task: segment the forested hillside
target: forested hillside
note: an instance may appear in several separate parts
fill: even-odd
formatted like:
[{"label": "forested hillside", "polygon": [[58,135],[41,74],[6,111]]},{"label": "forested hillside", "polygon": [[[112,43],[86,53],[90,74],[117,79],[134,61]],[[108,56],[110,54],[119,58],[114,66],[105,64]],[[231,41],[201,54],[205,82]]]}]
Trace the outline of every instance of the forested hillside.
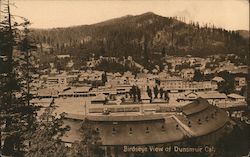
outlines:
[{"label": "forested hillside", "polygon": [[131,56],[140,62],[149,58],[153,58],[158,55],[159,56],[167,54],[174,55],[187,55],[202,56],[223,53],[223,54],[234,53],[243,56],[248,52],[248,46],[249,37],[244,38],[236,31],[229,31],[221,28],[217,28],[211,24],[202,26],[195,22],[184,23],[184,20],[179,20],[174,17],[165,17],[159,16],[151,12],[140,15],[134,16],[126,16],[91,25],[87,25],[64,28],[58,28],[43,30],[34,29],[34,36],[40,45],[46,43],[53,47],[50,53],[63,54],[69,53],[77,58],[93,53],[97,56]]}]

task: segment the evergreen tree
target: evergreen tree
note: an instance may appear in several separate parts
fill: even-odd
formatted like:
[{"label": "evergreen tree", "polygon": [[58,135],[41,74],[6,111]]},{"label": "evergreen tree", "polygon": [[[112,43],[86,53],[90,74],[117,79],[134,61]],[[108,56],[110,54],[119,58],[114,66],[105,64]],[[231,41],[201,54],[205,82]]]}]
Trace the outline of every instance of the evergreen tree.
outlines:
[{"label": "evergreen tree", "polygon": [[165,57],[166,55],[166,51],[164,46],[162,49],[162,53],[161,51],[162,55],[162,57]]},{"label": "evergreen tree", "polygon": [[107,75],[105,71],[102,75],[102,83],[104,86],[107,81]]},{"label": "evergreen tree", "polygon": [[72,147],[68,155],[68,156],[81,157],[102,157],[104,153],[104,150],[100,147],[101,145],[101,139],[99,135],[99,132],[92,128],[92,124],[87,120],[85,120],[82,124],[81,130],[82,138],[79,142],[75,142]]},{"label": "evergreen tree", "polygon": [[138,102],[141,102],[141,92],[139,88],[137,86],[136,90],[137,94]]},{"label": "evergreen tree", "polygon": [[165,101],[169,101],[169,96],[167,91],[165,91],[164,94],[164,99]]},{"label": "evergreen tree", "polygon": [[200,70],[195,70],[194,72],[194,76],[193,80],[199,82],[204,80],[204,76],[202,74]]},{"label": "evergreen tree", "polygon": [[133,102],[136,102],[136,95],[137,95],[136,91],[136,87],[137,86],[133,85],[131,91],[133,99]]},{"label": "evergreen tree", "polygon": [[29,62],[31,46],[28,40],[28,28],[29,22],[23,18],[24,22],[22,23],[17,23],[13,21],[13,17],[11,14],[9,1],[5,0],[1,12],[3,18],[0,19],[0,55],[6,58],[2,63],[5,68],[0,74],[0,97],[1,131],[1,137],[0,141],[4,140],[4,144],[2,148],[2,143],[0,143],[0,146],[4,155],[11,155],[22,156],[22,151],[25,146],[25,134],[31,130],[33,123],[35,108],[29,102],[31,98],[30,93],[30,87],[29,85],[30,81]]},{"label": "evergreen tree", "polygon": [[61,138],[68,129],[71,129],[67,126],[63,126],[63,119],[65,115],[63,114],[62,113],[59,117],[53,116],[53,112],[55,109],[52,102],[51,105],[45,109],[44,113],[39,117],[39,120],[34,131],[27,135],[29,145],[26,149],[27,149],[25,156],[30,157],[42,157],[40,156],[47,157],[53,157],[57,156],[66,157],[69,151],[67,147],[62,143]]},{"label": "evergreen tree", "polygon": [[154,89],[154,98],[157,98],[159,93],[159,91],[157,86],[155,86]]},{"label": "evergreen tree", "polygon": [[234,77],[227,71],[222,71],[221,73],[220,71],[218,75],[224,79],[225,81],[222,82],[218,84],[218,91],[224,93],[229,94],[234,92],[235,88],[234,81]]},{"label": "evergreen tree", "polygon": [[160,97],[162,100],[164,92],[164,91],[162,87],[160,89]]},{"label": "evergreen tree", "polygon": [[147,87],[147,93],[150,99],[150,102],[152,102],[152,91],[149,87],[148,85]]}]

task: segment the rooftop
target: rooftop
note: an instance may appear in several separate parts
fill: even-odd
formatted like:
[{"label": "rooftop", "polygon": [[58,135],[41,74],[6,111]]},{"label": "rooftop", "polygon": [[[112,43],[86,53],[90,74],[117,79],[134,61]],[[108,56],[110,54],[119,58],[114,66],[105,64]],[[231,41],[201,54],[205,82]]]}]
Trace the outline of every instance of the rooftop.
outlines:
[{"label": "rooftop", "polygon": [[116,122],[120,121],[118,122],[125,121],[151,121],[160,120],[164,120],[164,116],[159,114],[160,115],[155,114],[153,115],[149,115],[129,114],[127,115],[114,115],[110,116],[112,115],[93,116],[93,115],[85,117],[88,119],[88,120],[100,122],[112,122],[116,121]]},{"label": "rooftop", "polygon": [[208,108],[209,104],[207,101],[201,98],[199,98],[189,104],[183,107],[182,110],[183,113],[188,116],[202,111]]},{"label": "rooftop", "polygon": [[208,99],[226,99],[227,98],[226,94],[217,92],[218,91],[212,91],[208,92],[198,92],[198,95],[203,98]]},{"label": "rooftop", "polygon": [[229,98],[241,99],[245,99],[245,97],[234,93],[227,95]]},{"label": "rooftop", "polygon": [[[208,104],[208,102],[198,97],[198,100],[183,107],[183,113],[190,116],[186,117],[181,114],[177,115],[165,115],[161,114],[143,115],[134,115],[130,114],[126,115],[105,115],[97,116],[93,115],[85,117],[89,120],[93,129],[99,132],[102,144],[103,145],[137,145],[158,144],[179,141],[186,140],[184,139],[205,135],[224,127],[224,126],[228,120],[227,113],[224,111],[213,106]],[[82,123],[81,121],[72,121],[72,123],[68,123],[72,129],[67,133],[67,137],[62,140],[69,142],[73,142],[80,138],[80,133],[76,131]],[[71,115],[71,117],[78,119],[80,116]],[[201,124],[197,123],[199,118],[201,119]],[[214,114],[215,118],[211,118],[211,114]],[[206,121],[205,116],[209,117]],[[67,123],[70,119],[66,119]],[[190,122],[191,126],[187,123]]]}]

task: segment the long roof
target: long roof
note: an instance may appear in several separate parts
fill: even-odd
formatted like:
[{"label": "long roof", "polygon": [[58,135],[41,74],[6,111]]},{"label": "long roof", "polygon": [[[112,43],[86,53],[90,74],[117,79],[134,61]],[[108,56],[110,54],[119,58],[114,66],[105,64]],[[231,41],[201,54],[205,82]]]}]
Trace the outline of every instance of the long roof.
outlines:
[{"label": "long roof", "polygon": [[228,97],[238,99],[244,99],[246,98],[242,96],[234,93],[227,95]]},{"label": "long roof", "polygon": [[95,116],[91,115],[92,116],[87,116],[86,118],[91,121],[101,122],[105,122],[109,121],[112,122],[117,121],[115,122],[122,121],[146,121],[163,120],[164,118],[164,116],[163,115],[159,115],[153,114],[155,115],[129,115],[131,116],[121,115],[117,116],[107,115],[100,116],[100,115]]},{"label": "long roof", "polygon": [[[179,115],[165,115],[161,114],[143,115],[139,115],[135,116],[131,115],[123,116],[110,116],[106,115],[98,116],[88,116],[87,118],[92,124],[93,129],[98,130],[101,139],[102,145],[138,145],[157,144],[166,143],[185,140],[185,139],[205,135],[215,131],[223,127],[228,121],[228,117],[226,112],[214,106],[209,105],[207,101],[199,97],[197,101],[186,105],[182,109],[184,114],[189,116]],[[81,125],[82,125],[81,121],[75,122],[77,121],[72,120],[72,123],[67,123],[74,128],[67,133],[67,137],[62,140],[69,142],[73,142],[80,139],[80,133],[76,129]],[[201,124],[198,123],[198,119],[201,119]],[[191,122],[191,126],[189,126],[188,122]],[[67,122],[71,119],[66,119]],[[108,123],[102,123],[106,121]]]},{"label": "long roof", "polygon": [[182,112],[186,115],[189,115],[197,113],[202,111],[208,108],[209,104],[207,101],[201,98],[199,98],[189,104],[185,106],[182,108]]},{"label": "long roof", "polygon": [[203,98],[206,99],[226,99],[227,97],[227,95],[223,93],[220,93],[216,91],[211,91],[213,92],[198,92],[198,95]]}]

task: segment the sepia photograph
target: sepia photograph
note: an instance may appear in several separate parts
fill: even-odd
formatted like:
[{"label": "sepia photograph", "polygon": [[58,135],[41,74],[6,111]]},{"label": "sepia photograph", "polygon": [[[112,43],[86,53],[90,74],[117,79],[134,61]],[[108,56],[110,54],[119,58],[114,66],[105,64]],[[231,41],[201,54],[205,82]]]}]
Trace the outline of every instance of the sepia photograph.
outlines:
[{"label": "sepia photograph", "polygon": [[248,105],[250,101],[249,46],[249,8],[250,4],[248,0],[0,0],[0,157],[250,157],[250,109]]}]

